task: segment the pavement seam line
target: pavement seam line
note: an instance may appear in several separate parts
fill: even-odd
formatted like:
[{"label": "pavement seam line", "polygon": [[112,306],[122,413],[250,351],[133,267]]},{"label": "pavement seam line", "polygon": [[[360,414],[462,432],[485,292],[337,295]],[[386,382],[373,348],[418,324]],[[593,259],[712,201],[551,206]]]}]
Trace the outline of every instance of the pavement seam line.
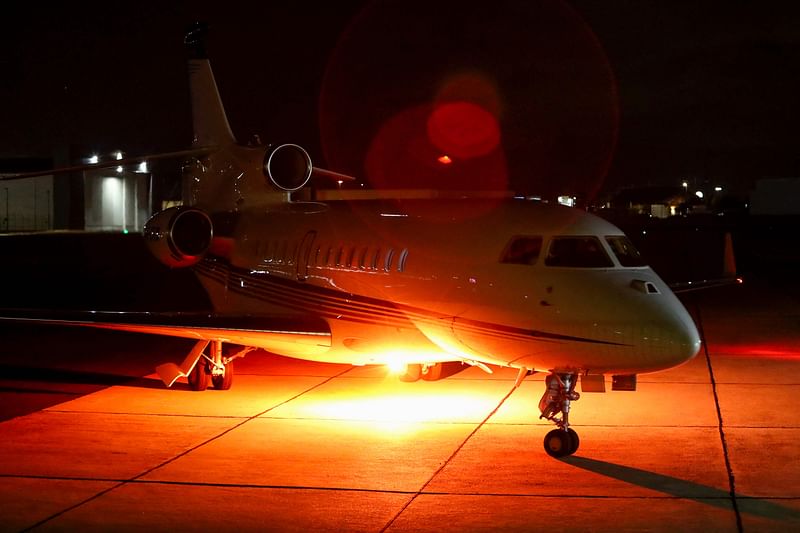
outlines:
[{"label": "pavement seam line", "polygon": [[380,531],[380,533],[384,533],[387,529],[391,527],[400,516],[425,490],[430,484],[444,469],[463,448],[466,444],[487,422],[499,409],[512,394],[517,390],[517,386],[512,387],[489,414],[481,421],[459,445],[453,452],[431,476],[412,496]]},{"label": "pavement seam line", "polygon": [[709,372],[710,380],[718,422],[718,431],[720,436],[724,459],[729,485],[730,498],[735,515],[738,533],[743,533],[743,523],[737,500],[735,484],[735,478],[730,460],[729,453],[717,388],[717,385],[709,352],[707,340],[704,331],[702,318],[699,304],[695,303],[695,311],[697,318],[697,324],[702,342],[704,354]]},{"label": "pavement seam line", "polygon": [[116,484],[64,509],[45,518],[36,523],[21,530],[23,532],[30,531],[45,524],[50,521],[103,496],[125,485],[139,481],[142,477],[179,459],[196,450],[218,439],[251,421],[308,393],[315,389],[328,383],[334,379],[343,375],[350,371],[355,367],[349,367],[343,371],[320,382],[298,393],[293,396],[243,420],[237,424],[208,439],[194,446],[159,464],[144,471],[137,475]]}]

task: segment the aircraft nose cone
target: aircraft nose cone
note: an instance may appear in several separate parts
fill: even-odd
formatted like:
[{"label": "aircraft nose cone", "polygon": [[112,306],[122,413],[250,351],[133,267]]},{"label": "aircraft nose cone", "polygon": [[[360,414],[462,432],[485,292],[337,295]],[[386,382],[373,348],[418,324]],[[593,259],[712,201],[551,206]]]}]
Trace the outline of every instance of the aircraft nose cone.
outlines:
[{"label": "aircraft nose cone", "polygon": [[701,339],[697,327],[688,312],[682,306],[677,309],[673,308],[667,316],[662,316],[657,329],[661,330],[654,344],[660,345],[661,357],[666,366],[675,366],[691,359],[699,352],[701,345]]},{"label": "aircraft nose cone", "polygon": [[700,350],[702,342],[698,331],[693,321],[687,314],[685,321],[681,321],[681,325],[678,326],[674,335],[674,343],[676,346],[676,357],[683,361],[687,361],[693,358]]}]

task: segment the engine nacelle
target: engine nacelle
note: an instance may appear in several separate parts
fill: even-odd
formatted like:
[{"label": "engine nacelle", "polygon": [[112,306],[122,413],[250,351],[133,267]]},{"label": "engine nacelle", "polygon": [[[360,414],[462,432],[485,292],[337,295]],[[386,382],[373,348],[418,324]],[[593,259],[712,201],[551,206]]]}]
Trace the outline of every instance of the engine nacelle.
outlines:
[{"label": "engine nacelle", "polygon": [[301,189],[310,179],[313,167],[309,154],[301,147],[295,144],[284,144],[275,146],[271,146],[267,149],[263,162],[263,171],[271,184],[284,191],[291,192]]},{"label": "engine nacelle", "polygon": [[191,266],[199,262],[203,257],[210,247],[213,236],[213,226],[210,218],[206,213],[198,209],[187,207],[171,207],[152,216],[144,226],[143,235],[146,244],[151,253],[162,263],[173,268],[179,268]]}]

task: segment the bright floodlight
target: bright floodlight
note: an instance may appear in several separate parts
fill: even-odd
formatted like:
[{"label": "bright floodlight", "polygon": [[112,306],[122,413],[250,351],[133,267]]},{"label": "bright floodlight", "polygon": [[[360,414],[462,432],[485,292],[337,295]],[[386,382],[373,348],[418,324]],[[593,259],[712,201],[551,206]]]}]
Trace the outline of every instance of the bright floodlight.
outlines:
[{"label": "bright floodlight", "polygon": [[99,158],[97,154],[90,156],[88,160],[89,164],[97,164],[99,160]]},{"label": "bright floodlight", "polygon": [[704,193],[701,191],[696,191],[695,195],[699,198],[702,199],[704,197]]},{"label": "bright floodlight", "polygon": [[136,172],[141,173],[146,173],[148,172],[148,168],[147,163],[146,161],[142,161],[137,168]]},{"label": "bright floodlight", "polygon": [[720,186],[717,186],[713,189],[717,192],[720,192],[724,189]]},{"label": "bright floodlight", "polygon": [[123,154],[121,151],[117,151],[115,154],[115,156],[116,160],[120,160],[123,159]]}]

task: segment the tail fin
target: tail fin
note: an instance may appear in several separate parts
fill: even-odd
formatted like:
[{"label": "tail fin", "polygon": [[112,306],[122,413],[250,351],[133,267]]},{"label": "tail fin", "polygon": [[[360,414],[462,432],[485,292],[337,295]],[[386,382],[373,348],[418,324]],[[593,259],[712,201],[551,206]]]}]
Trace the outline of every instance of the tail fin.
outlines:
[{"label": "tail fin", "polygon": [[196,23],[188,30],[184,41],[189,55],[188,67],[193,123],[193,146],[222,146],[234,144],[236,140],[230,128],[205,49],[205,38],[207,31],[207,25]]}]

